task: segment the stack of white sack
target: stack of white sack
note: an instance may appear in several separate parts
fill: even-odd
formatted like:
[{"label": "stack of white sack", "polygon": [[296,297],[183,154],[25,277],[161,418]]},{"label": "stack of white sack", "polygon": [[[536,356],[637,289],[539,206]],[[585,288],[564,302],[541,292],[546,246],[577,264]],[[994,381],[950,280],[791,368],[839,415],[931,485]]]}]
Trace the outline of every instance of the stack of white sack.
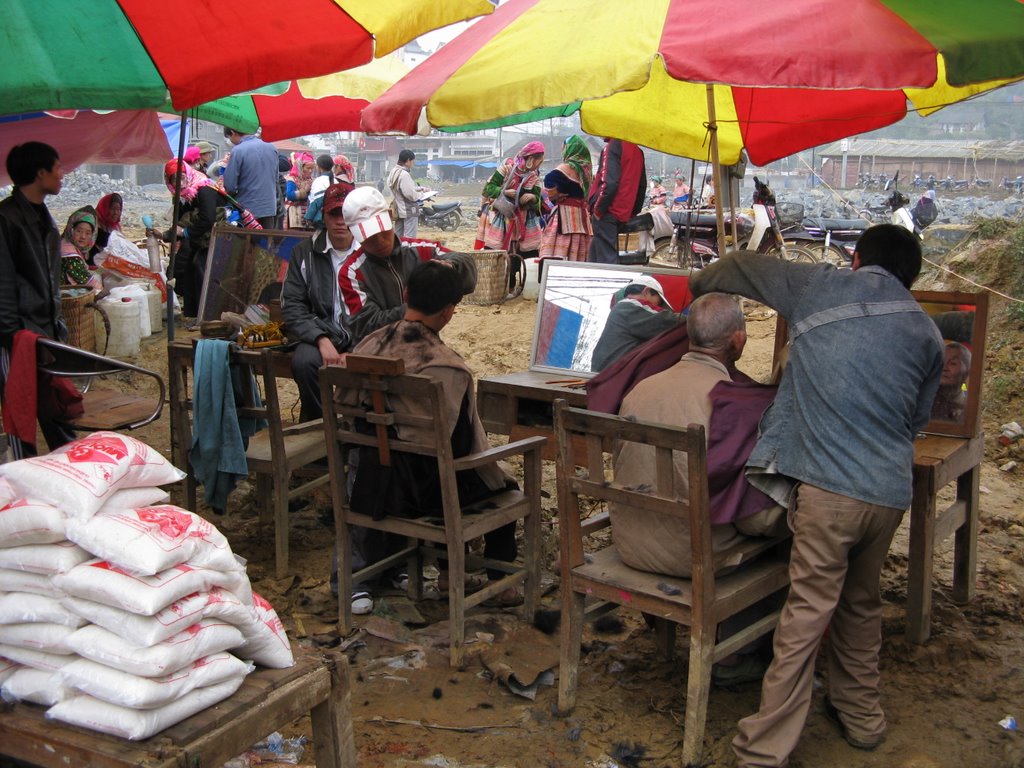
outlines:
[{"label": "stack of white sack", "polygon": [[48,705],[47,717],[134,740],[150,736],[234,694],[255,663],[280,669],[294,664],[289,641],[272,606],[252,591],[242,560],[233,555],[225,537],[207,520],[167,503],[167,493],[156,486],[178,481],[184,475],[154,450],[132,437],[100,431],[45,456],[0,465],[0,688],[5,698]]}]

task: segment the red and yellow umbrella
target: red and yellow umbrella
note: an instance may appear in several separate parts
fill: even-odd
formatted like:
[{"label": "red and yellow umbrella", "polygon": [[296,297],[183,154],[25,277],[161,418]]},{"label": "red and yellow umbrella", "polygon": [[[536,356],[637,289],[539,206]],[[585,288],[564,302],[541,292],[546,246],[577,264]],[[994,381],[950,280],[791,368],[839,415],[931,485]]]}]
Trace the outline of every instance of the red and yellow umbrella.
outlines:
[{"label": "red and yellow umbrella", "polygon": [[18,114],[57,109],[156,109],[169,99],[177,111],[292,78],[308,78],[357,66],[392,51],[425,32],[493,11],[490,0],[266,0],[248,0],[241,5],[217,0],[91,0],[9,0],[3,5],[4,45],[0,51],[0,114]]},{"label": "red and yellow umbrella", "polygon": [[709,156],[708,126],[716,123],[722,163],[735,163],[744,147],[754,163],[763,164],[806,148],[889,124],[906,116],[908,100],[924,113],[1024,76],[1024,3],[1014,0],[845,0],[839,8],[833,0],[779,0],[760,4],[744,0],[636,0],[630,3],[596,3],[591,0],[508,0],[492,15],[477,22],[413,70],[363,112],[363,131],[414,133],[425,124],[446,130],[465,130],[532,121],[579,111],[583,129],[591,134],[617,137],[684,157]]}]

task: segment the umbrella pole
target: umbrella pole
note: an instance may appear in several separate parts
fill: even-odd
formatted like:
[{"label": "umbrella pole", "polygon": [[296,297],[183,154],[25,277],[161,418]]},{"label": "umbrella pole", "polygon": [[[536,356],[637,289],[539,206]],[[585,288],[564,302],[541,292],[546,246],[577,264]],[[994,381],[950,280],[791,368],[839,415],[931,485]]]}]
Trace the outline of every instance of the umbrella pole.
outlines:
[{"label": "umbrella pole", "polygon": [[709,83],[706,87],[708,115],[708,130],[711,136],[711,157],[713,169],[713,177],[715,181],[715,203],[716,225],[718,244],[718,252],[720,257],[725,255],[725,241],[724,220],[722,204],[722,190],[718,189],[721,184],[721,168],[719,156],[719,148],[713,85]]},{"label": "umbrella pole", "polygon": [[177,156],[178,160],[173,203],[171,234],[169,248],[170,256],[167,270],[169,277],[170,289],[167,302],[167,336],[169,344],[174,340],[174,281],[175,247],[177,239],[177,223],[179,215],[182,174],[182,168],[187,117],[185,111],[182,111]]}]

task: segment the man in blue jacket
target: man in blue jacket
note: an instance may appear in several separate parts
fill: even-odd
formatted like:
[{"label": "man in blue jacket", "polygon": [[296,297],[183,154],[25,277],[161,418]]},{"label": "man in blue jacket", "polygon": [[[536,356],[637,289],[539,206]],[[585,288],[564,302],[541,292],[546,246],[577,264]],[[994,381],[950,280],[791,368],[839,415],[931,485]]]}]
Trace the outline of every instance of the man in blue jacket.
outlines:
[{"label": "man in blue jacket", "polygon": [[226,128],[224,134],[235,146],[231,153],[229,162],[224,172],[223,179],[225,191],[256,218],[265,230],[278,227],[278,197],[279,163],[278,153],[273,145],[251,134],[246,134],[231,128]]},{"label": "man in blue jacket", "polygon": [[774,637],[774,658],[764,678],[759,712],[741,721],[733,746],[741,766],[785,766],[798,741],[811,704],[816,652],[827,629],[828,689],[823,707],[850,745],[871,751],[884,739],[886,724],[878,690],[881,635],[880,573],[894,533],[911,501],[914,436],[927,424],[943,366],[942,340],[935,324],[922,310],[908,290],[921,270],[921,246],[912,232],[885,223],[866,230],[857,243],[852,270],[783,261],[775,257],[740,251],[700,271],[689,283],[695,297],[713,291],[735,292],[776,309],[789,326],[790,356],[777,395],[761,421],[761,436],[746,465],[749,480],[789,507],[789,521],[793,534],[789,594]]}]

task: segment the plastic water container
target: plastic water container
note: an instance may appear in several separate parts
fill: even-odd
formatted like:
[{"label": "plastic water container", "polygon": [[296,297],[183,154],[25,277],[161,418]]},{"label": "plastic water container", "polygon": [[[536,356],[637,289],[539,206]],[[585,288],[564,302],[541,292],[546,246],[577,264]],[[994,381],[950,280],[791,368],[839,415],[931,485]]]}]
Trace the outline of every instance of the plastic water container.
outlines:
[{"label": "plastic water container", "polygon": [[146,289],[142,284],[135,283],[112,288],[109,295],[115,299],[129,298],[136,301],[140,304],[140,313],[138,319],[140,330],[140,336],[144,338],[149,336],[152,332],[150,305]]},{"label": "plastic water container", "polygon": [[111,328],[107,344],[106,355],[113,357],[131,357],[139,354],[141,345],[141,329],[140,316],[142,312],[142,304],[140,300],[129,297],[114,298],[109,297],[99,302],[109,318]]},{"label": "plastic water container", "polygon": [[565,259],[552,257],[548,257],[542,260],[538,257],[534,257],[525,259],[526,275],[522,296],[528,299],[537,300],[539,296],[542,274],[541,270],[543,262],[552,261],[561,261]]},{"label": "plastic water container", "polygon": [[147,283],[145,287],[145,294],[148,301],[148,311],[150,320],[150,324],[152,333],[159,333],[162,329],[163,318],[164,314],[160,291],[151,283]]}]

